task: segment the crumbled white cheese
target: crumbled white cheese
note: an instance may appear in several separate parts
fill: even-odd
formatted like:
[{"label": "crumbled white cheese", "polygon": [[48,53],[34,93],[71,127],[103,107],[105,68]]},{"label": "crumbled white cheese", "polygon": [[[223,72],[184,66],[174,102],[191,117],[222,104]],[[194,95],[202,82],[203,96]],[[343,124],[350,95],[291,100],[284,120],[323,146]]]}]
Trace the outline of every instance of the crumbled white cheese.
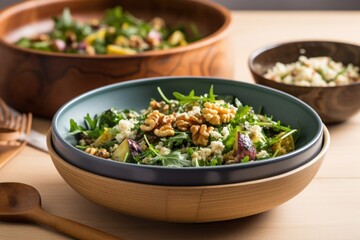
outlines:
[{"label": "crumbled white cheese", "polygon": [[268,157],[269,154],[268,154],[266,150],[262,150],[256,154],[257,159],[264,159],[262,158]]},{"label": "crumbled white cheese", "polygon": [[209,133],[211,137],[215,138],[216,139],[220,139],[222,136],[222,134],[220,133],[214,129],[215,130],[210,131],[210,133]]},{"label": "crumbled white cheese", "polygon": [[165,147],[161,147],[159,153],[159,154],[165,156],[163,155],[167,155],[170,154],[171,150],[169,148]]},{"label": "crumbled white cheese", "polygon": [[244,122],[244,127],[246,130],[250,130],[251,126],[251,124],[247,121]]},{"label": "crumbled white cheese", "polygon": [[194,106],[191,108],[193,109],[187,112],[189,116],[200,115],[201,115],[201,108],[198,106]]},{"label": "crumbled white cheese", "polygon": [[222,154],[222,150],[223,151],[225,147],[223,143],[220,141],[212,141],[210,144],[211,151],[215,154]]},{"label": "crumbled white cheese", "polygon": [[157,145],[154,146],[155,149],[160,150],[163,146],[163,142],[160,141]]},{"label": "crumbled white cheese", "polygon": [[229,135],[229,133],[230,135],[229,130],[227,126],[225,127],[221,130],[221,134],[223,135],[223,139],[226,139]]},{"label": "crumbled white cheese", "polygon": [[119,132],[116,136],[116,140],[120,143],[126,138],[135,138],[136,134],[136,130],[132,131],[132,128],[134,128],[135,121],[131,119],[132,120],[126,120],[122,119],[122,121],[121,119],[116,127]]},{"label": "crumbled white cheese", "polygon": [[259,141],[260,141],[263,136],[262,135],[262,128],[258,125],[254,125],[250,127],[250,131],[249,135],[252,141],[255,143]]},{"label": "crumbled white cheese", "polygon": [[198,150],[193,153],[191,157],[192,157],[192,160],[205,160],[211,155],[212,151],[210,148],[202,148]]}]

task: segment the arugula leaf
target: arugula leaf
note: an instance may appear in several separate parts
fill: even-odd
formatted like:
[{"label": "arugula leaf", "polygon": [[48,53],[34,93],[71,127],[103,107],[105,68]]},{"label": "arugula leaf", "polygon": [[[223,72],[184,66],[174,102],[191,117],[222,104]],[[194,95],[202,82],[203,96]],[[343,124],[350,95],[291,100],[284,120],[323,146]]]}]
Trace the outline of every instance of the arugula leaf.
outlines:
[{"label": "arugula leaf", "polygon": [[147,138],[144,134],[144,139],[148,146],[148,150],[151,154],[147,153],[144,154],[155,156],[151,158],[151,164],[155,164],[160,161],[162,166],[177,167],[181,167],[190,166],[191,164],[190,160],[187,160],[187,154],[183,154],[179,151],[181,150],[176,151],[172,151],[170,154],[166,155],[162,155],[158,153],[151,143],[150,144]]},{"label": "arugula leaf", "polygon": [[191,165],[191,164],[190,160],[187,160],[187,154],[183,154],[179,151],[173,151],[169,154],[164,156],[163,155],[159,155],[153,159],[157,159],[157,158],[161,161],[163,166],[174,167],[187,167]]},{"label": "arugula leaf", "polygon": [[98,119],[99,119],[97,115],[95,115],[93,119],[91,117],[88,112],[87,115],[84,117],[85,123],[89,130],[95,130],[98,124]]},{"label": "arugula leaf", "polygon": [[209,92],[209,100],[210,98],[212,102],[215,101],[215,97],[213,89],[213,85],[211,85]]},{"label": "arugula leaf", "polygon": [[111,108],[100,115],[99,119],[99,126],[100,128],[109,127],[113,127],[118,124],[119,121],[124,118],[123,115],[113,108]]},{"label": "arugula leaf", "polygon": [[294,129],[292,130],[287,132],[283,132],[278,135],[275,137],[269,140],[269,144],[270,146],[276,143],[277,142],[282,140],[291,135],[297,131],[298,130]]},{"label": "arugula leaf", "polygon": [[239,126],[232,127],[230,124],[229,129],[230,127],[229,132],[230,132],[229,135],[225,141],[225,150],[227,151],[231,151],[229,150],[233,149],[234,144],[236,139],[236,134],[241,130],[241,126],[237,125]]},{"label": "arugula leaf", "polygon": [[191,139],[188,133],[184,132],[175,132],[175,135],[171,137],[167,138],[162,138],[161,140],[164,144],[167,147],[171,149],[172,148],[175,146],[179,146],[184,143],[187,142],[191,141]]},{"label": "arugula leaf", "polygon": [[196,97],[194,89],[193,91],[192,89],[188,95],[184,95],[178,92],[173,92],[174,97],[178,100],[180,104],[185,105],[195,102],[199,101],[208,102],[215,102],[215,96],[213,92],[213,85],[210,87],[209,94],[201,96],[197,96]]},{"label": "arugula leaf", "polygon": [[84,128],[78,125],[74,119],[70,119],[70,133],[75,134],[79,133],[85,130],[84,129]]},{"label": "arugula leaf", "polygon": [[170,101],[165,95],[162,91],[160,87],[157,87],[157,89],[160,95],[166,103],[170,104],[171,102]]},{"label": "arugula leaf", "polygon": [[245,105],[247,106],[242,106],[238,107],[238,109],[235,115],[235,118],[231,121],[234,123],[241,123],[245,121],[250,113],[251,113],[252,109],[252,107]]},{"label": "arugula leaf", "polygon": [[105,12],[105,15],[103,21],[106,24],[110,26],[119,27],[120,27],[120,23],[122,23],[123,11],[121,7],[119,6],[116,7],[112,9],[110,9]]},{"label": "arugula leaf", "polygon": [[72,18],[71,12],[70,12],[69,8],[64,8],[64,9],[61,16],[59,18],[58,16],[54,17],[55,27],[57,29],[62,30],[66,30],[71,28],[74,26],[74,22]]},{"label": "arugula leaf", "polygon": [[76,39],[77,41],[81,41],[83,39],[92,32],[92,30],[89,24],[82,24],[78,22],[73,19],[70,11],[68,8],[64,8],[62,15],[53,17],[54,23],[54,28],[51,33],[52,38],[66,40],[67,37],[69,33],[75,34],[76,35]]}]

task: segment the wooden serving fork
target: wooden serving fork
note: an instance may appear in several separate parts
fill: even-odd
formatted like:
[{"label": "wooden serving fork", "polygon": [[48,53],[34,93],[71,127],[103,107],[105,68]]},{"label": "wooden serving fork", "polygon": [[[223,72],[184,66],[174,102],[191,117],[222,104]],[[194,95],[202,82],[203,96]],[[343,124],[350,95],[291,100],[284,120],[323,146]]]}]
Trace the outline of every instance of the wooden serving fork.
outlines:
[{"label": "wooden serving fork", "polygon": [[20,114],[13,111],[9,108],[2,98],[0,98],[0,167],[1,167],[19,152],[27,143],[26,139],[30,133],[32,121],[32,113]]}]

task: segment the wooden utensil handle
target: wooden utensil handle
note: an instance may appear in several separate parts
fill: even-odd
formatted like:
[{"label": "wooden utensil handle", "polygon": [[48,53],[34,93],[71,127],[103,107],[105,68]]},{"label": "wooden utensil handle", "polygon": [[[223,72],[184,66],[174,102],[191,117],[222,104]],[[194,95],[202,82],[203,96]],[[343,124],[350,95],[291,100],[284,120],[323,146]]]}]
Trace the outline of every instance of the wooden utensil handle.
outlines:
[{"label": "wooden utensil handle", "polygon": [[123,239],[109,234],[82,224],[45,212],[40,206],[34,211],[32,211],[28,218],[32,221],[37,223],[51,227],[60,232],[77,239],[84,240],[123,240]]}]

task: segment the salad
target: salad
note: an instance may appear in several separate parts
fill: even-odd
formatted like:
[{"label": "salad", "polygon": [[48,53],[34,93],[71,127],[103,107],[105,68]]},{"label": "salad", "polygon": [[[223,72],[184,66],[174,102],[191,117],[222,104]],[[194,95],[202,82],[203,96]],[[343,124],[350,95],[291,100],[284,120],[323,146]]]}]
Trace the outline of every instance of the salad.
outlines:
[{"label": "salad", "polygon": [[107,10],[102,19],[95,19],[90,22],[82,23],[74,20],[69,9],[65,8],[61,16],[57,16],[53,17],[54,25],[53,29],[47,33],[41,34],[31,38],[24,37],[18,40],[15,44],[21,47],[38,50],[65,53],[71,53],[91,55],[101,54],[120,55],[130,55],[152,50],[165,49],[186,45],[201,38],[201,34],[193,23],[188,26],[192,33],[191,37],[185,33],[185,28],[182,26],[171,28],[167,26],[165,20],[159,17],[155,17],[151,21],[147,22],[137,18],[125,11],[120,7],[116,7]]},{"label": "salad", "polygon": [[76,147],[92,155],[116,161],[138,164],[154,165],[174,167],[192,167],[213,166],[229,164],[238,164],[270,158],[289,153],[295,149],[294,136],[297,130],[284,125],[268,116],[256,113],[251,106],[244,105],[236,98],[229,96],[215,96],[212,85],[208,94],[197,96],[193,89],[187,96],[177,92],[173,93],[174,99],[168,99],[158,87],[162,100],[151,99],[147,108],[140,111],[128,109],[120,110],[112,108],[92,117],[88,113],[84,118],[84,123],[78,123],[70,119],[70,133],[76,136],[77,142]]}]

